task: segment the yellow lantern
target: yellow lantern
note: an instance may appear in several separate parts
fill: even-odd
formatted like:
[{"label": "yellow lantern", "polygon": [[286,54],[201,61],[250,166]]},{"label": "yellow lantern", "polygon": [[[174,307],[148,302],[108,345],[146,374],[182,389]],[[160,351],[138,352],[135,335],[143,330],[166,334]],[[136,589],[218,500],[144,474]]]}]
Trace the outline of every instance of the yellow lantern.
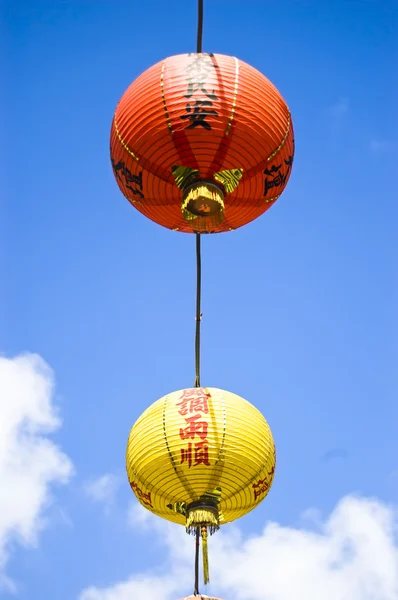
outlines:
[{"label": "yellow lantern", "polygon": [[215,531],[222,525],[243,516],[253,509],[265,498],[272,484],[275,468],[275,447],[270,428],[262,415],[251,403],[232,393],[215,388],[196,387],[182,390],[168,394],[150,406],[139,418],[130,432],[126,455],[128,476],[131,487],[140,503],[153,513],[165,519],[185,526],[188,533],[202,534],[205,580],[208,581],[207,549],[207,534]]}]

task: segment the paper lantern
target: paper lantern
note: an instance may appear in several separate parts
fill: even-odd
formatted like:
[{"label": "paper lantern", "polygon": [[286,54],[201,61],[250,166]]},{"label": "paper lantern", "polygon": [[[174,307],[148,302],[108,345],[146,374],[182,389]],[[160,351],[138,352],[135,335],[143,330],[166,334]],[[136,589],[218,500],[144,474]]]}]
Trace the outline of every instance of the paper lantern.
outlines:
[{"label": "paper lantern", "polygon": [[111,130],[111,160],[116,181],[126,198],[144,215],[167,228],[184,232],[212,233],[232,230],[242,226],[263,214],[277,199],[285,188],[291,172],[294,153],[294,136],[290,112],[280,93],[267,78],[254,68],[237,58],[216,54],[203,54],[175,55],[154,65],[136,79],[123,95],[116,109]]},{"label": "paper lantern", "polygon": [[140,503],[146,508],[160,517],[185,526],[189,532],[197,527],[206,526],[213,532],[222,524],[235,520],[255,508],[266,496],[271,486],[275,468],[275,446],[269,426],[263,416],[252,404],[232,393],[214,388],[190,388],[168,394],[150,406],[137,421],[130,432],[127,448],[127,472],[131,487]]},{"label": "paper lantern", "polygon": [[185,526],[188,533],[201,533],[203,549],[203,563],[205,584],[208,580],[207,536],[217,530],[219,526],[243,516],[256,507],[267,496],[273,480],[276,460],[274,442],[269,426],[260,412],[251,404],[235,394],[215,388],[190,388],[168,394],[147,408],[130,431],[126,455],[127,472],[131,488],[142,505],[155,514],[165,519]]}]

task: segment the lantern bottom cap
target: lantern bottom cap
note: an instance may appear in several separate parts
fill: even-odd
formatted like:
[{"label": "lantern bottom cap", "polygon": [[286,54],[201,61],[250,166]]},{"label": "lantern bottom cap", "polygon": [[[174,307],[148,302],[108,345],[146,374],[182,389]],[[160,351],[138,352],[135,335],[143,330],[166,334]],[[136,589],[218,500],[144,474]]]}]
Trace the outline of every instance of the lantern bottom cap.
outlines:
[{"label": "lantern bottom cap", "polygon": [[196,502],[187,507],[186,528],[187,533],[195,534],[197,529],[202,527],[206,527],[211,535],[212,534],[219,529],[219,516],[217,507],[208,503]]},{"label": "lantern bottom cap", "polygon": [[201,180],[196,182],[185,189],[181,207],[183,216],[186,221],[195,221],[195,226],[198,231],[207,231],[221,224],[224,218],[224,194],[220,186],[215,183]]}]

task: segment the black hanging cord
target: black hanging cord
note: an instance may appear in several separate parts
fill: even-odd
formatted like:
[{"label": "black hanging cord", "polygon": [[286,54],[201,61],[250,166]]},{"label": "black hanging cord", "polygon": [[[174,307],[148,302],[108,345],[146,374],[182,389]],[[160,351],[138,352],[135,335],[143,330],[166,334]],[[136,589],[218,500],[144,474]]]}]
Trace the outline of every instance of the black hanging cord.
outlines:
[{"label": "black hanging cord", "polygon": [[[195,387],[200,387],[200,335],[201,313],[201,241],[200,234],[196,233],[196,265],[197,271],[196,294],[196,321],[195,344],[195,369],[196,373],[195,382]],[[195,573],[194,594],[195,596],[199,595],[199,555],[200,533],[200,529],[198,526],[196,530],[195,551]],[[198,0],[198,16],[197,39],[197,53],[202,53],[203,20],[203,0]]]},{"label": "black hanging cord", "polygon": [[200,336],[201,314],[201,241],[200,234],[196,233],[196,268],[197,272],[196,293],[196,322],[195,345],[195,368],[196,372],[195,383],[195,387],[200,387]]},{"label": "black hanging cord", "polygon": [[198,526],[196,529],[195,550],[195,575],[194,594],[195,596],[199,595],[199,555],[200,533],[200,529]]},{"label": "black hanging cord", "polygon": [[[195,369],[196,373],[195,380],[195,387],[200,387],[200,338],[201,312],[201,241],[200,234],[196,232],[196,266],[197,270],[196,297],[196,321],[195,344]],[[197,53],[202,53],[203,22],[203,0],[198,0],[198,16],[197,39]]]},{"label": "black hanging cord", "polygon": [[203,24],[203,0],[198,0],[198,18],[197,39],[197,53],[201,53],[202,51],[202,46]]}]

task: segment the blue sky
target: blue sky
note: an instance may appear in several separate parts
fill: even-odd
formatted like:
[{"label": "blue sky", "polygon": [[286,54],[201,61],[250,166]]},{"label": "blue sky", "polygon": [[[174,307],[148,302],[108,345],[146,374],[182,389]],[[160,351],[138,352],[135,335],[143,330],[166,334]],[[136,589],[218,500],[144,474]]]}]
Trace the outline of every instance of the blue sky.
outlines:
[{"label": "blue sky", "polygon": [[[24,521],[37,535],[36,541],[5,515],[0,523],[0,572],[12,582],[19,599],[125,600],[117,584],[147,572],[159,582],[171,551],[169,533],[156,524],[137,524],[136,505],[124,474],[125,447],[130,426],[148,405],[166,393],[194,384],[194,237],[162,229],[135,211],[118,191],[109,162],[109,131],[114,110],[122,93],[141,72],[164,57],[196,50],[196,1],[185,2],[37,1],[2,2],[0,30],[4,87],[1,96],[1,250],[0,345],[6,371],[15,365],[0,398],[4,421],[23,396],[37,403],[37,411],[22,405],[10,428],[14,441],[26,440],[25,422],[31,423],[30,442],[36,448],[46,442],[52,466],[40,480],[43,494]],[[339,510],[366,511],[372,497],[391,520],[398,502],[397,303],[397,197],[395,181],[398,155],[397,101],[398,3],[394,0],[289,0],[279,4],[266,1],[209,0],[205,3],[204,50],[237,56],[262,71],[280,90],[292,111],[296,141],[295,165],[286,192],[263,217],[236,232],[203,238],[203,300],[202,383],[238,393],[260,408],[270,424],[277,444],[278,462],[274,487],[265,501],[237,525],[243,537],[260,535],[268,521],[302,532],[304,514],[314,507],[323,523]],[[21,479],[20,488],[3,477],[4,508],[33,502],[36,471],[27,454],[13,473],[8,467],[19,446],[3,444],[0,471]],[[56,391],[34,386],[30,377],[47,382],[51,376],[29,355],[22,364],[15,357],[23,353],[36,353],[52,368]],[[379,591],[351,593],[351,600],[394,600],[389,591]],[[267,595],[228,595],[233,600],[286,600],[276,587]],[[221,576],[210,588],[214,595],[225,593]],[[314,594],[327,600],[322,581]],[[32,475],[31,494],[21,484]],[[11,596],[11,583],[0,590],[0,595]],[[14,391],[29,373],[23,393]],[[191,590],[168,591],[174,599]],[[146,590],[139,591],[141,600],[153,600]],[[353,493],[358,500],[343,504]],[[63,420],[57,427],[54,413]]]}]

